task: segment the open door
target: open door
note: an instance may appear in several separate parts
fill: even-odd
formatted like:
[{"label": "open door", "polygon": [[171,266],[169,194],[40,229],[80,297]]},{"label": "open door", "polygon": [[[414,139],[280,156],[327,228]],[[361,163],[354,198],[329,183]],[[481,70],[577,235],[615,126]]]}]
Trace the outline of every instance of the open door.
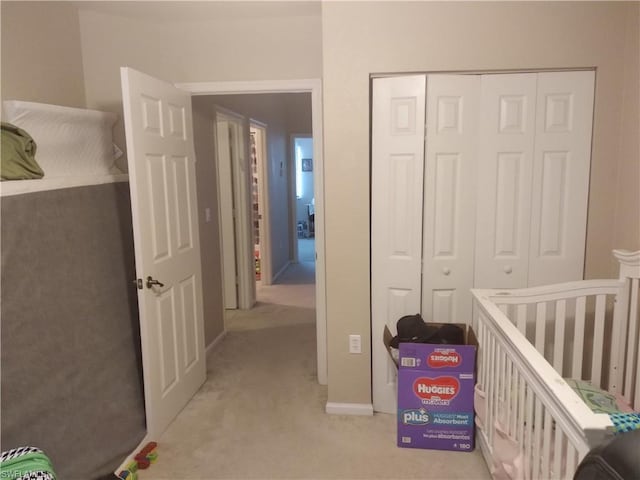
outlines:
[{"label": "open door", "polygon": [[206,378],[200,249],[198,225],[191,103],[190,93],[176,89],[173,85],[123,66],[121,74],[130,184],[142,349],[146,414],[148,436],[158,438],[204,382]]},{"label": "open door", "polygon": [[225,309],[251,309],[256,301],[255,269],[253,235],[253,221],[251,207],[252,179],[249,155],[249,129],[247,120],[242,116],[224,108],[216,106],[215,132],[217,148],[217,158],[221,240],[223,259],[223,270]]},{"label": "open door", "polygon": [[225,309],[238,309],[237,281],[238,277],[236,259],[236,235],[234,210],[233,173],[231,151],[231,135],[229,122],[219,117],[216,121],[216,142],[218,190],[219,197],[220,221],[221,226],[220,231],[222,251],[222,262],[224,305]]}]

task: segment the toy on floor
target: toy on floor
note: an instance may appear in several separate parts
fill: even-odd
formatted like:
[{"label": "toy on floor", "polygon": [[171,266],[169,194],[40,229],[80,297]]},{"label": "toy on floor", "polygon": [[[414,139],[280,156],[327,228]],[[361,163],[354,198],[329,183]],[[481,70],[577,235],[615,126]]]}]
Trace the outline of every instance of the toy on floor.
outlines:
[{"label": "toy on floor", "polygon": [[158,455],[156,450],[157,444],[156,442],[149,442],[140,452],[136,454],[133,461],[126,465],[126,470],[122,470],[118,475],[120,479],[133,480],[137,480],[138,476],[137,474],[138,470],[146,469],[157,460]]}]

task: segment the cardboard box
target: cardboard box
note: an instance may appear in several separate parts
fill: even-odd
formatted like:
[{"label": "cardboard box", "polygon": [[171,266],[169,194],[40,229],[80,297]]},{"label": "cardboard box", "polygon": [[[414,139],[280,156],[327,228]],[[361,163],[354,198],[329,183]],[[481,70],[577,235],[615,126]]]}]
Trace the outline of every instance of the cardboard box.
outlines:
[{"label": "cardboard box", "polygon": [[[399,447],[465,451],[472,451],[474,447],[474,393],[477,340],[472,329],[465,324],[457,324],[465,331],[465,345],[455,345],[404,343],[399,344],[399,357],[393,360],[399,368],[398,379],[397,443]],[[384,342],[390,355],[394,357],[393,350],[388,343],[393,336],[385,326]]]}]

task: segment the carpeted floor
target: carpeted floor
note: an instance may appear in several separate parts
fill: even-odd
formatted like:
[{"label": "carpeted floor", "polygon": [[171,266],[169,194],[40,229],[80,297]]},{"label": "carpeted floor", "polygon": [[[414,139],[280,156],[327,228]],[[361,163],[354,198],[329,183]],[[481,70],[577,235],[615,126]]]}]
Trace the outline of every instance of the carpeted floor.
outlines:
[{"label": "carpeted floor", "polygon": [[[400,479],[481,479],[490,478],[480,452],[466,453],[397,448],[395,416],[381,414],[365,417],[327,415],[324,411],[328,389],[318,384],[316,378],[315,314],[312,303],[292,300],[305,287],[313,292],[313,284],[280,283],[269,287],[271,298],[290,299],[285,304],[265,302],[264,292],[258,291],[260,303],[250,311],[232,311],[227,319],[227,335],[208,357],[208,380],[159,440],[158,461],[145,471],[140,471],[139,479]],[[307,278],[309,270],[301,263],[292,266],[281,278],[282,283]]]}]

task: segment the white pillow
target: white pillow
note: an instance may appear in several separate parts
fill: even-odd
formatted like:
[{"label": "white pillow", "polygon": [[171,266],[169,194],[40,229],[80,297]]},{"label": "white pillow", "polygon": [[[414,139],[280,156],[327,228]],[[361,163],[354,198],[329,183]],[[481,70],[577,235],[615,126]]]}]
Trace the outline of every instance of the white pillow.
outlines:
[{"label": "white pillow", "polygon": [[52,177],[88,175],[106,175],[112,173],[115,160],[112,139],[112,129],[117,117],[114,113],[21,101],[3,101],[5,116],[3,121],[11,123],[27,131],[35,141],[37,146],[36,160],[45,172],[45,178]]}]

